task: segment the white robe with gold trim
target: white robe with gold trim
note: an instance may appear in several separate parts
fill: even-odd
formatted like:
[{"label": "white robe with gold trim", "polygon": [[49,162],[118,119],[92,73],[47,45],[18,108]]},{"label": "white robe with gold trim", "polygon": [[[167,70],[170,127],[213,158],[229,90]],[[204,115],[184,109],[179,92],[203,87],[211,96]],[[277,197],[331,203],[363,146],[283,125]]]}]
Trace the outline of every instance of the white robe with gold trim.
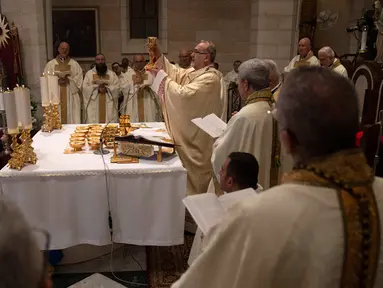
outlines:
[{"label": "white robe with gold trim", "polygon": [[[289,72],[295,68],[295,66],[296,62],[301,61],[302,61],[301,57],[302,56],[298,55],[291,60],[288,66],[284,68],[284,72]],[[305,61],[309,62],[309,66],[320,66],[320,62],[318,58],[314,55]]]},{"label": "white robe with gold trim", "polygon": [[[330,67],[332,71],[336,72],[345,77],[348,78],[348,73],[345,67],[341,64],[339,65],[338,65],[334,68]],[[339,61],[339,59],[335,59],[334,62]]]},{"label": "white robe with gold trim", "polygon": [[[121,84],[121,89],[124,96],[124,100],[123,104],[124,108],[122,110],[125,114],[130,115],[131,122],[162,122],[163,120],[161,108],[160,101],[156,93],[151,90],[149,86],[139,85],[133,85],[133,76],[137,73],[132,69],[125,74],[124,80]],[[143,97],[143,119],[139,119],[140,112],[139,109],[139,97]],[[143,91],[139,91],[138,89],[143,89]]]},{"label": "white robe with gold trim", "polygon": [[258,162],[259,168],[258,183],[266,189],[270,187],[270,173],[272,152],[273,124],[272,114],[268,112],[272,109],[268,102],[262,101],[249,104],[245,106],[234,116],[230,120],[224,132],[215,142],[213,146],[213,151],[211,160],[216,179],[220,181],[219,173],[227,158],[231,152],[246,152],[254,155]]},{"label": "white robe with gold trim", "polygon": [[[229,211],[221,224],[212,229],[204,239],[204,250],[177,282],[171,288],[194,288],[198,287],[219,288],[307,288],[340,287],[341,274],[343,263],[344,241],[343,221],[336,190],[328,188],[298,184],[284,184],[272,188],[262,193],[249,197],[239,203]],[[383,212],[383,178],[376,178],[373,186],[379,211]],[[379,264],[374,288],[383,287],[383,236],[380,240]],[[380,213],[380,230],[383,231],[383,213]]]},{"label": "white robe with gold trim", "polygon": [[[88,71],[85,76],[83,86],[83,92],[85,111],[85,123],[100,123],[99,114],[100,116],[99,107],[99,100],[98,85],[93,83],[93,75],[97,73],[95,68]],[[107,85],[107,91],[105,95],[106,103],[105,102],[106,113],[106,117],[105,122],[107,123],[111,121],[116,124],[119,121],[118,116],[118,100],[120,89],[120,82],[118,76],[112,71],[108,69],[107,74],[109,77],[109,85]]]},{"label": "white robe with gold trim", "polygon": [[[68,63],[71,69],[71,75],[67,77],[69,80],[69,84],[67,84],[67,124],[81,124],[81,100],[80,95],[83,82],[83,71],[80,65],[75,60],[71,59]],[[55,71],[55,66],[60,64],[57,59],[53,59],[47,63],[44,70],[44,73],[51,73]]]},{"label": "white robe with gold trim", "polygon": [[189,69],[179,69],[172,65],[163,55],[157,61],[156,66],[165,69],[159,71],[153,83],[152,88],[161,98],[165,123],[169,133],[173,138],[175,144],[179,145],[176,149],[182,162],[188,173],[188,181],[187,190],[188,194],[197,194],[206,192],[212,175],[212,168],[210,160],[212,152],[213,139],[206,133],[190,121],[195,118],[204,117],[212,113],[220,117],[223,111],[221,100],[221,90],[220,74],[217,70],[210,66],[195,71],[193,68]]}]

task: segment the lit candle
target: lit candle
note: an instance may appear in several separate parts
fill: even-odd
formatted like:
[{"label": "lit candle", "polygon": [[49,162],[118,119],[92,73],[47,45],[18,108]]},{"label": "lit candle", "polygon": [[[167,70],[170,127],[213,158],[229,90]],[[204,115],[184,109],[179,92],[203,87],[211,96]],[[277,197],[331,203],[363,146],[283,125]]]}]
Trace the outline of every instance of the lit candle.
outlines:
[{"label": "lit candle", "polygon": [[49,94],[48,85],[48,78],[43,72],[43,74],[40,78],[40,86],[41,96],[42,106],[45,107],[49,106],[50,104]]},{"label": "lit candle", "polygon": [[56,105],[60,103],[59,92],[59,87],[58,80],[59,80],[58,76],[54,75],[55,74],[51,74],[49,75],[48,76],[49,98],[52,104]]},{"label": "lit candle", "polygon": [[8,130],[8,134],[16,134],[19,132],[18,129],[18,122],[16,108],[16,99],[13,92],[9,90],[8,90],[2,95],[4,96],[4,100],[6,115],[7,126]]},{"label": "lit candle", "polygon": [[3,111],[5,110],[4,99],[3,93],[4,93],[1,89],[0,94],[0,110]]}]

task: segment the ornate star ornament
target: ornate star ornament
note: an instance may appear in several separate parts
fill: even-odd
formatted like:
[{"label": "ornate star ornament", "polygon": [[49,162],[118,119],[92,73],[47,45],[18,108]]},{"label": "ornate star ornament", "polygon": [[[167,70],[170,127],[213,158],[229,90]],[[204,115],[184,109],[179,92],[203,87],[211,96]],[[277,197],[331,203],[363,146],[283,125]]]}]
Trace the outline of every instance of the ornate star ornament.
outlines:
[{"label": "ornate star ornament", "polygon": [[8,39],[10,39],[9,33],[10,31],[8,28],[8,23],[6,23],[5,17],[1,15],[0,16],[0,48],[5,46],[8,45]]}]

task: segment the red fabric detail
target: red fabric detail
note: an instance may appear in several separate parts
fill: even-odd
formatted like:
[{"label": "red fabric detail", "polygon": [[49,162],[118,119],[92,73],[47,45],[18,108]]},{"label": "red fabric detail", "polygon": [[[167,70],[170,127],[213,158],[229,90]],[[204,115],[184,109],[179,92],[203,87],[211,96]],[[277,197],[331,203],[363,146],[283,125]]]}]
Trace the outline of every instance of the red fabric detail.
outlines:
[{"label": "red fabric detail", "polygon": [[[361,131],[357,133],[356,136],[356,147],[358,147],[359,148],[361,144],[361,140],[363,136],[364,132],[363,134],[363,131]],[[381,145],[383,145],[383,135],[381,138]]]},{"label": "red fabric detail", "polygon": [[165,84],[166,76],[161,82],[159,86],[159,88],[157,92],[157,93],[159,96],[162,102],[164,102],[165,92]]}]

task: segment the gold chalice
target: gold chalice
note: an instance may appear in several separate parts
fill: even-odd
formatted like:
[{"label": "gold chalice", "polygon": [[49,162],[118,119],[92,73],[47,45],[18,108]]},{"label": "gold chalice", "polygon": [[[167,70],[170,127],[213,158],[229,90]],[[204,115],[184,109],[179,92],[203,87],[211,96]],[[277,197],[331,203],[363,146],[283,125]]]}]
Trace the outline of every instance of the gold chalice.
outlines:
[{"label": "gold chalice", "polygon": [[81,151],[82,149],[85,145],[85,141],[74,141],[72,142],[71,140],[70,145],[74,150],[75,151]]},{"label": "gold chalice", "polygon": [[90,128],[84,127],[76,127],[75,132],[76,133],[88,133],[89,129]]},{"label": "gold chalice", "polygon": [[100,124],[91,124],[87,126],[91,129],[95,127],[102,127],[102,125]]},{"label": "gold chalice", "polygon": [[100,141],[92,140],[90,141],[89,139],[88,144],[91,148],[91,150],[99,150],[100,148]]},{"label": "gold chalice", "polygon": [[72,136],[71,135],[70,142],[85,142],[85,138],[82,137]]},{"label": "gold chalice", "polygon": [[76,132],[72,134],[71,135],[71,136],[78,137],[80,137],[85,138],[86,134],[87,133],[81,132]]},{"label": "gold chalice", "polygon": [[88,137],[88,143],[91,142],[96,142],[100,143],[100,136],[90,136],[92,137]]}]

